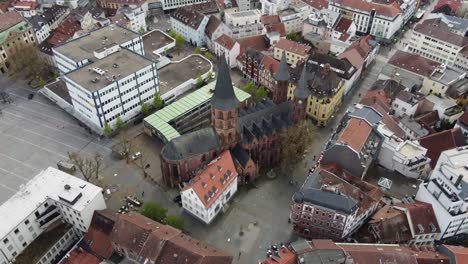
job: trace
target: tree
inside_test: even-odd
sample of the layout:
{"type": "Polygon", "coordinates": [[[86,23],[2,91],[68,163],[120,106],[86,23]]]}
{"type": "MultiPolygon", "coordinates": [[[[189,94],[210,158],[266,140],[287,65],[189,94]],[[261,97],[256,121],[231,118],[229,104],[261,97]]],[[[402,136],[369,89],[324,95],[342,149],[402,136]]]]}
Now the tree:
{"type": "Polygon", "coordinates": [[[176,42],[176,46],[180,48],[181,47],[185,44],[185,40],[182,36],[177,34],[175,37],[176,42]]]}
{"type": "Polygon", "coordinates": [[[175,30],[170,30],[168,33],[171,37],[175,39],[178,34],[177,34],[175,30]]]}
{"type": "Polygon", "coordinates": [[[102,157],[100,153],[96,152],[92,157],[88,157],[82,156],[77,152],[68,152],[68,156],[70,160],[76,167],[84,177],[86,181],[93,183],[97,185],[100,185],[99,175],[102,169],[102,157]]]}
{"type": "Polygon", "coordinates": [[[204,83],[204,81],[202,77],[201,76],[200,74],[197,78],[197,85],[198,87],[202,87],[204,83]]]}
{"type": "Polygon", "coordinates": [[[104,124],[104,134],[107,136],[111,136],[109,135],[113,132],[112,129],[106,121],[104,124]]]}
{"type": "Polygon", "coordinates": [[[156,221],[161,222],[166,218],[167,209],[163,208],[159,203],[155,202],[146,202],[140,210],[140,214],[149,218],[156,221]]]}
{"type": "Polygon", "coordinates": [[[10,55],[9,61],[11,64],[11,68],[10,68],[13,73],[22,73],[25,78],[35,77],[48,68],[42,61],[39,55],[39,51],[35,47],[31,45],[19,45],[12,55],[10,55]]]}
{"type": "Polygon", "coordinates": [[[42,89],[46,84],[47,86],[47,81],[45,80],[41,77],[39,77],[38,80],[39,85],[42,89]]]}
{"type": "Polygon", "coordinates": [[[210,71],[208,75],[208,80],[211,81],[214,79],[214,76],[212,71],[210,71]]]}
{"type": "Polygon", "coordinates": [[[200,47],[196,47],[195,50],[195,54],[201,54],[201,52],[202,52],[200,47]]]}
{"type": "Polygon", "coordinates": [[[265,88],[266,87],[261,86],[256,90],[255,97],[255,101],[259,101],[267,97],[268,94],[265,88]]]}
{"type": "Polygon", "coordinates": [[[183,220],[180,216],[174,215],[169,215],[165,218],[165,222],[166,224],[178,229],[182,230],[184,228],[184,224],[183,220]]]}
{"type": "Polygon", "coordinates": [[[166,47],[165,46],[163,53],[163,55],[167,55],[169,49],[166,47]]]}
{"type": "Polygon", "coordinates": [[[314,129],[310,121],[306,120],[303,123],[298,125],[287,128],[281,135],[282,140],[281,149],[281,163],[280,165],[283,170],[286,171],[292,166],[298,162],[302,159],[306,149],[311,143],[313,138],[313,134],[312,132],[314,129]]]}
{"type": "Polygon", "coordinates": [[[296,32],[292,32],[288,34],[287,35],[286,37],[288,40],[297,41],[300,39],[300,35],[296,32]]]}
{"type": "Polygon", "coordinates": [[[243,88],[243,90],[251,95],[255,98],[256,90],[255,84],[252,82],[250,82],[246,84],[243,88]]]}
{"type": "Polygon", "coordinates": [[[116,120],[116,125],[118,129],[123,129],[125,125],[125,124],[119,115],[116,120]]]}
{"type": "Polygon", "coordinates": [[[150,109],[149,110],[149,105],[145,102],[143,102],[141,106],[141,113],[144,114],[142,115],[146,117],[149,113],[150,109]]]}
{"type": "Polygon", "coordinates": [[[158,110],[162,108],[164,104],[164,102],[161,97],[159,92],[157,92],[154,94],[153,105],[152,105],[155,110],[158,110]]]}
{"type": "Polygon", "coordinates": [[[54,72],[53,75],[54,80],[57,80],[59,76],[60,76],[58,72],[54,72]]]}
{"type": "Polygon", "coordinates": [[[140,28],[140,33],[143,34],[145,33],[145,30],[143,26],[140,28]]]}
{"type": "Polygon", "coordinates": [[[213,57],[211,53],[207,51],[208,52],[205,52],[203,56],[207,59],[211,61],[213,57]]]}

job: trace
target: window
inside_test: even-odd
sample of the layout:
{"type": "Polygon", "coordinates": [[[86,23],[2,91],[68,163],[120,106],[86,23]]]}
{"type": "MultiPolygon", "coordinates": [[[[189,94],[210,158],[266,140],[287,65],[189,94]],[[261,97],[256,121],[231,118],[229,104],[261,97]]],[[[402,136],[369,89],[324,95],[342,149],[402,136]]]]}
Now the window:
{"type": "Polygon", "coordinates": [[[27,245],[27,243],[25,242],[21,245],[24,247],[28,246],[27,245]]]}
{"type": "Polygon", "coordinates": [[[33,231],[33,227],[31,226],[27,229],[31,232],[33,231]]]}
{"type": "Polygon", "coordinates": [[[14,231],[15,234],[18,234],[19,232],[18,228],[17,230],[16,228],[14,231]]]}
{"type": "Polygon", "coordinates": [[[3,240],[3,243],[6,244],[10,241],[6,238],[6,239],[3,240]]]}
{"type": "Polygon", "coordinates": [[[24,225],[27,225],[31,222],[28,220],[27,219],[24,223],[26,224],[24,225]]]}

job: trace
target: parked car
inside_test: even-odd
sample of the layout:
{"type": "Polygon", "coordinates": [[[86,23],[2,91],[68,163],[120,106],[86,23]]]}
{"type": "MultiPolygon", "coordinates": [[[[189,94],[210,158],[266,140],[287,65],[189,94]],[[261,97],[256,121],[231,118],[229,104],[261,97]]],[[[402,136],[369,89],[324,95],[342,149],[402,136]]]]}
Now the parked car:
{"type": "Polygon", "coordinates": [[[203,48],[202,46],[201,51],[204,52],[208,51],[208,49],[204,47],[203,48]]]}
{"type": "Polygon", "coordinates": [[[181,200],[181,195],[179,195],[175,197],[174,196],[173,201],[177,203],[181,202],[182,198],[181,200]]]}
{"type": "Polygon", "coordinates": [[[30,100],[34,98],[34,94],[32,93],[30,93],[27,98],[29,99],[27,100],[30,100]]]}
{"type": "Polygon", "coordinates": [[[137,152],[132,156],[132,160],[135,160],[141,157],[141,152],[137,152]]]}
{"type": "Polygon", "coordinates": [[[174,57],[170,54],[168,54],[165,56],[171,59],[174,57]]]}

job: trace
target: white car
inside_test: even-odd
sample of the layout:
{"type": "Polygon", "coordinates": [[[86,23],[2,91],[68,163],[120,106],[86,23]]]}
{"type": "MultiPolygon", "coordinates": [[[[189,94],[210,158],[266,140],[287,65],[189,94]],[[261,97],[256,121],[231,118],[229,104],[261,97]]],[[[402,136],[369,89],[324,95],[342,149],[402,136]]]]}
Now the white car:
{"type": "Polygon", "coordinates": [[[141,152],[137,152],[132,156],[132,160],[135,160],[141,157],[141,152]]]}
{"type": "Polygon", "coordinates": [[[204,47],[203,48],[202,46],[201,51],[204,52],[208,51],[208,49],[204,47]]]}

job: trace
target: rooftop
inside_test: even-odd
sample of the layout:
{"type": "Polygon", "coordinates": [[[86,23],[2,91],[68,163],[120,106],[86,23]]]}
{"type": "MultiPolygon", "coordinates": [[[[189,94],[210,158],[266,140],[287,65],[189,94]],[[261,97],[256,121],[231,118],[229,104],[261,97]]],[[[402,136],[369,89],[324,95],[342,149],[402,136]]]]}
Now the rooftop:
{"type": "Polygon", "coordinates": [[[438,224],[432,205],[428,203],[417,201],[409,203],[398,203],[394,205],[397,208],[402,208],[408,210],[411,221],[408,222],[412,224],[412,228],[415,234],[416,235],[420,234],[437,233],[441,231],[438,224]]]}
{"type": "Polygon", "coordinates": [[[58,264],[100,264],[101,260],[95,256],[90,253],[87,252],[80,248],[74,248],[73,250],[68,253],[67,254],[58,264]]]}
{"type": "Polygon", "coordinates": [[[250,10],[235,12],[229,12],[225,15],[231,16],[237,18],[243,17],[256,16],[260,17],[261,15],[261,14],[260,10],[256,9],[252,9],[254,10],[250,10]]]}
{"type": "Polygon", "coordinates": [[[427,19],[421,22],[414,27],[414,31],[431,37],[460,47],[465,47],[468,43],[468,37],[462,36],[455,33],[451,32],[448,24],[444,22],[441,18],[437,18],[433,19],[427,19]]]}
{"type": "Polygon", "coordinates": [[[281,50],[285,50],[288,52],[294,53],[303,56],[307,55],[311,48],[310,46],[302,44],[301,43],[290,40],[285,39],[281,39],[276,43],[275,47],[281,50]]]}
{"type": "Polygon", "coordinates": [[[341,136],[337,141],[337,143],[346,144],[359,153],[363,147],[369,136],[373,128],[365,121],[359,118],[354,118],[352,117],[348,123],[341,136]]]}
{"type": "Polygon", "coordinates": [[[415,137],[418,138],[426,136],[431,132],[414,119],[406,115],[400,119],[400,124],[401,124],[415,134],[415,137]]]}
{"type": "Polygon", "coordinates": [[[175,19],[180,22],[196,30],[199,28],[203,20],[206,16],[194,9],[188,6],[184,6],[186,7],[180,7],[170,14],[171,18],[175,19]]]}
{"type": "Polygon", "coordinates": [[[143,44],[145,51],[145,56],[150,56],[156,59],[160,57],[156,56],[155,56],[153,52],[166,46],[176,41],[171,37],[159,30],[154,30],[150,32],[149,32],[143,36],[143,44]]]}
{"type": "Polygon", "coordinates": [[[65,76],[82,87],[91,92],[94,92],[106,87],[114,82],[127,77],[132,74],[152,64],[153,62],[147,58],[126,49],[122,49],[118,51],[92,63],[66,74],[65,76]],[[95,69],[103,70],[104,74],[97,73],[95,69]]]}
{"type": "Polygon", "coordinates": [[[464,138],[460,128],[452,128],[454,129],[447,130],[429,135],[421,138],[419,140],[420,145],[424,147],[428,150],[426,155],[431,159],[431,168],[434,168],[438,160],[440,155],[443,151],[463,146],[465,145],[464,138]]]}
{"type": "Polygon", "coordinates": [[[0,33],[10,28],[23,21],[24,21],[24,19],[20,14],[15,11],[11,11],[4,13],[0,14],[0,33]]]}
{"type": "Polygon", "coordinates": [[[225,34],[224,34],[215,40],[216,44],[217,43],[227,50],[231,50],[234,46],[236,43],[236,41],[232,38],[229,36],[225,34]]]}
{"type": "Polygon", "coordinates": [[[226,150],[208,164],[207,168],[205,169],[199,174],[193,178],[190,182],[181,192],[188,190],[193,190],[204,205],[206,209],[210,208],[217,200],[224,191],[230,186],[231,182],[236,181],[238,174],[235,167],[233,159],[229,150],[226,150]]]}
{"type": "Polygon", "coordinates": [[[139,34],[120,26],[111,24],[111,25],[99,28],[99,29],[92,31],[82,37],[74,39],[54,48],[57,51],[61,54],[75,61],[82,61],[82,60],[94,58],[94,52],[110,45],[111,44],[115,45],[124,43],[131,40],[139,37],[139,34]]]}
{"type": "Polygon", "coordinates": [[[437,62],[430,60],[416,54],[405,52],[398,49],[395,54],[390,59],[388,63],[398,67],[414,73],[426,77],[430,77],[435,69],[441,66],[441,64],[437,62]]]}
{"type": "Polygon", "coordinates": [[[37,175],[24,185],[23,188],[0,206],[0,219],[2,219],[2,225],[0,225],[0,238],[4,237],[16,226],[20,223],[36,209],[41,204],[50,199],[70,207],[80,212],[87,206],[88,202],[101,192],[101,188],[54,168],[49,167],[37,175]]]}
{"type": "Polygon", "coordinates": [[[342,0],[341,0],[333,0],[332,3],[346,7],[350,7],[350,8],[370,13],[371,11],[375,10],[376,15],[391,18],[398,16],[401,12],[399,5],[396,1],[394,1],[383,3],[378,3],[367,1],[342,0]]]}
{"type": "Polygon", "coordinates": [[[19,254],[16,258],[14,262],[16,264],[26,264],[37,263],[44,254],[48,252],[51,248],[53,246],[73,227],[69,224],[61,223],[52,229],[47,231],[46,231],[41,234],[19,254]]]}

